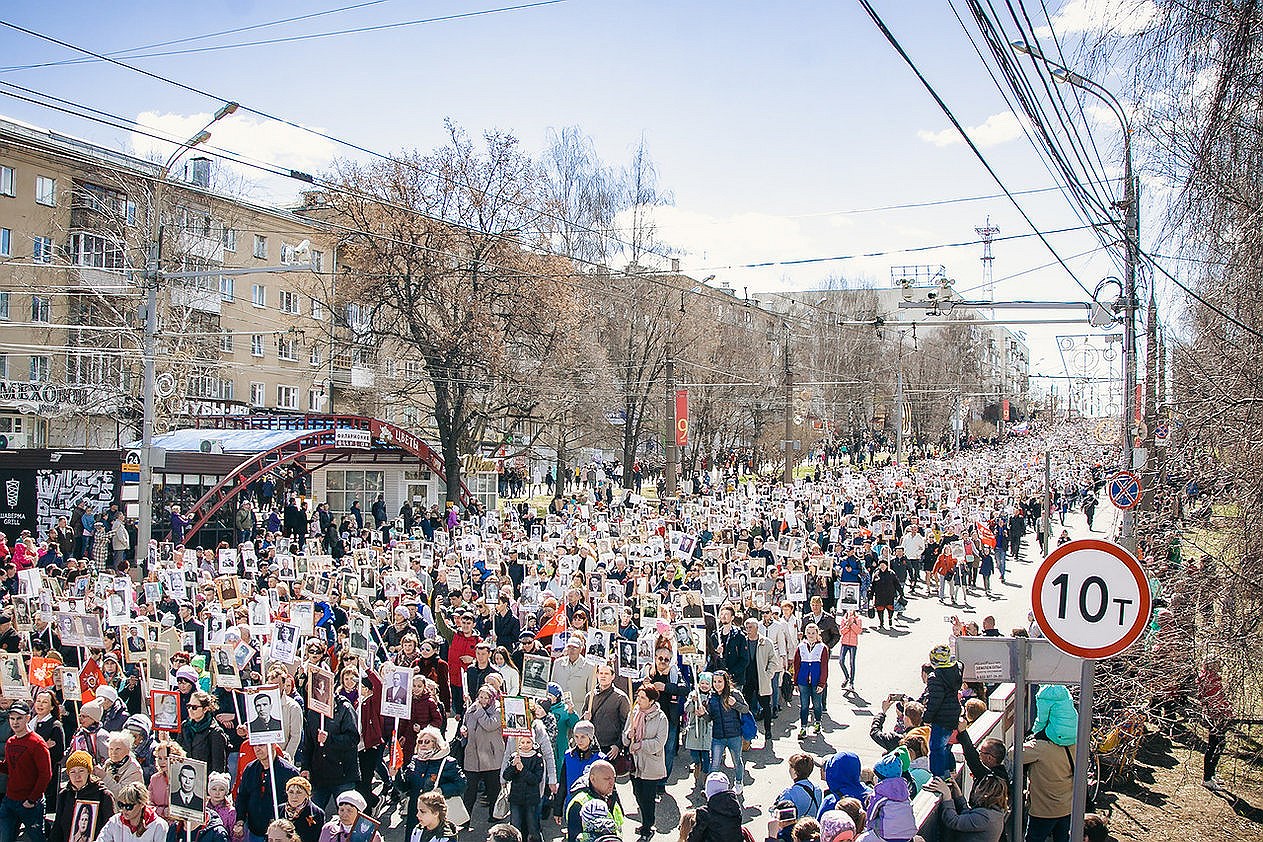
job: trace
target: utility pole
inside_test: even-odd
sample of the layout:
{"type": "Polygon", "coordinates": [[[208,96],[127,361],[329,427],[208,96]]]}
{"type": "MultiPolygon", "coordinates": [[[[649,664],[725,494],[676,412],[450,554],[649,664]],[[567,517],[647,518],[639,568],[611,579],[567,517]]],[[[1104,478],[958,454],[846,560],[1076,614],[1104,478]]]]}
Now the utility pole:
{"type": "Polygon", "coordinates": [[[664,441],[665,449],[664,485],[666,498],[671,499],[677,497],[677,478],[678,450],[676,446],[676,420],[675,403],[676,384],[675,375],[675,362],[673,356],[669,352],[666,364],[667,396],[667,429],[664,441]]]}
{"type": "Polygon", "coordinates": [[[149,251],[147,268],[143,276],[146,287],[145,321],[143,345],[143,364],[141,452],[138,499],[137,538],[135,550],[138,570],[144,571],[147,563],[149,545],[152,537],[153,443],[155,420],[157,305],[157,290],[162,271],[161,264],[164,227],[161,220],[164,191],[171,169],[181,155],[210,139],[209,127],[238,110],[238,102],[227,102],[216,111],[206,126],[179,146],[161,168],[154,183],[152,214],[156,228],[149,251]]]}
{"type": "Polygon", "coordinates": [[[1161,363],[1158,347],[1158,312],[1151,284],[1146,325],[1146,364],[1143,436],[1144,444],[1149,453],[1142,476],[1142,495],[1139,507],[1140,511],[1154,511],[1156,487],[1160,479],[1155,441],[1155,432],[1158,419],[1158,386],[1161,363]]]}
{"type": "Polygon", "coordinates": [[[784,426],[784,459],[783,482],[788,485],[793,483],[794,449],[793,394],[792,370],[790,355],[789,329],[788,322],[784,327],[783,342],[784,383],[785,389],[784,426]]]}
{"type": "Polygon", "coordinates": [[[1042,532],[1044,540],[1043,551],[1046,558],[1049,554],[1052,543],[1050,533],[1050,512],[1052,500],[1051,483],[1051,450],[1047,448],[1045,452],[1044,477],[1044,501],[1042,516],[1042,532]]]}
{"type": "MultiPolygon", "coordinates": [[[[1123,436],[1122,470],[1133,471],[1135,466],[1135,439],[1137,367],[1136,328],[1136,272],[1139,235],[1138,192],[1134,179],[1129,127],[1124,122],[1124,175],[1125,183],[1123,203],[1125,236],[1124,249],[1124,296],[1123,379],[1124,383],[1122,432],[1123,436]]],[[[1129,552],[1136,553],[1134,510],[1126,510],[1122,512],[1121,543],[1129,552]]]]}

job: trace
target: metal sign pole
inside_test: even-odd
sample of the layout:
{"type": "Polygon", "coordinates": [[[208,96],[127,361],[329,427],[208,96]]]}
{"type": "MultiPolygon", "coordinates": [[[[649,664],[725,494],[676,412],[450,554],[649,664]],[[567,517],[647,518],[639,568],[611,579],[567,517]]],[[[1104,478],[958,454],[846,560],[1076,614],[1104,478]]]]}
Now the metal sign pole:
{"type": "Polygon", "coordinates": [[[1072,804],[1070,839],[1075,840],[1083,839],[1087,794],[1086,790],[1091,736],[1093,701],[1093,687],[1096,661],[1087,658],[1083,662],[1080,685],[1079,712],[1075,757],[1074,784],[1072,804]]]}
{"type": "Polygon", "coordinates": [[[1015,686],[1013,706],[1013,714],[1014,746],[1012,754],[1013,770],[1013,781],[1012,814],[1013,826],[1009,836],[1010,840],[1020,840],[1025,838],[1023,808],[1024,776],[1023,753],[1027,714],[1026,710],[1027,690],[1026,675],[1029,656],[1029,641],[1018,638],[1013,640],[1010,650],[1012,675],[1015,686]]]}

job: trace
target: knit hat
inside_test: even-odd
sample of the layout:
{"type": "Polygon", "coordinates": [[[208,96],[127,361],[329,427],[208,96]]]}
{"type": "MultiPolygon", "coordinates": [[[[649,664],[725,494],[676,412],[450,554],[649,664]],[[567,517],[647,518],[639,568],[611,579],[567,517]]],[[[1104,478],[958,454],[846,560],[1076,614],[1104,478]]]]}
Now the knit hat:
{"type": "Polygon", "coordinates": [[[221,785],[226,789],[231,789],[231,785],[232,779],[226,772],[213,772],[208,775],[208,788],[217,784],[221,785]]]}
{"type": "Polygon", "coordinates": [[[136,733],[142,736],[142,738],[149,736],[152,730],[152,724],[148,716],[141,714],[135,714],[128,717],[124,725],[125,729],[136,733]]]}
{"type": "Polygon", "coordinates": [[[176,681],[185,680],[196,686],[198,683],[199,676],[195,668],[186,665],[180,668],[176,671],[176,681]]]}
{"type": "Polygon", "coordinates": [[[591,738],[595,738],[595,728],[593,722],[586,720],[581,720],[572,727],[572,734],[577,735],[585,735],[591,738]]]}
{"type": "Polygon", "coordinates": [[[357,808],[361,812],[365,811],[367,807],[367,802],[361,794],[354,790],[349,790],[338,795],[335,803],[339,806],[346,804],[357,808]]]}
{"type": "Polygon", "coordinates": [[[304,790],[308,797],[310,797],[312,790],[312,786],[309,780],[300,776],[295,776],[287,781],[284,786],[287,789],[292,786],[296,786],[304,790]]]}
{"type": "Polygon", "coordinates": [[[114,687],[107,685],[100,685],[95,692],[96,698],[106,701],[110,705],[116,704],[119,698],[117,691],[114,687]]]}
{"type": "Polygon", "coordinates": [[[562,697],[564,691],[560,684],[551,681],[547,686],[547,695],[554,698],[559,699],[562,697]]]}
{"type": "Polygon", "coordinates": [[[898,757],[893,752],[887,754],[873,767],[873,771],[876,776],[881,779],[886,779],[900,777],[903,772],[903,767],[898,757]]]}
{"type": "Polygon", "coordinates": [[[854,839],[856,830],[854,821],[848,813],[840,810],[828,810],[821,815],[819,819],[821,830],[820,838],[821,842],[843,842],[854,839]]]}
{"type": "Polygon", "coordinates": [[[929,659],[932,666],[936,668],[953,666],[956,662],[955,658],[947,645],[939,645],[932,648],[929,654],[929,659]]]}
{"type": "Polygon", "coordinates": [[[727,775],[722,772],[712,772],[707,776],[705,784],[705,794],[708,799],[719,793],[728,791],[731,787],[731,785],[727,775]]]}
{"type": "Polygon", "coordinates": [[[95,700],[82,705],[79,712],[80,721],[85,717],[89,718],[94,722],[99,723],[103,717],[104,707],[100,701],[95,700]]]}
{"type": "Polygon", "coordinates": [[[90,774],[94,769],[94,761],[92,755],[88,752],[84,750],[78,750],[71,753],[67,758],[65,762],[65,767],[67,771],[77,768],[85,768],[90,774]]]}

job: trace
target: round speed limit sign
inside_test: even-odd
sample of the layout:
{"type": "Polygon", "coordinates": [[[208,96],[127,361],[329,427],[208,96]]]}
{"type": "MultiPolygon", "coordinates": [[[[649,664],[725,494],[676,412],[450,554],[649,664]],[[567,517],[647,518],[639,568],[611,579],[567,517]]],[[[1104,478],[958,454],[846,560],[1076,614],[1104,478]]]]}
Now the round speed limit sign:
{"type": "Polygon", "coordinates": [[[1032,590],[1033,611],[1039,627],[1057,649],[1070,655],[1093,660],[1108,658],[1120,653],[1141,637],[1148,623],[1151,606],[1151,595],[1147,577],[1139,563],[1129,552],[1114,544],[1094,538],[1069,542],[1056,549],[1044,562],[1036,573],[1032,590]]]}

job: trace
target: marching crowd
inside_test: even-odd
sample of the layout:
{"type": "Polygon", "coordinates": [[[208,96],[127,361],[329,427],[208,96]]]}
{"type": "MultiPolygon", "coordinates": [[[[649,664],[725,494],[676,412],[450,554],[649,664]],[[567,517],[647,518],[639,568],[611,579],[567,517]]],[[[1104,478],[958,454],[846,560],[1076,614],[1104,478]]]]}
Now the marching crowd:
{"type": "MultiPolygon", "coordinates": [[[[939,794],[941,823],[971,840],[999,840],[1011,796],[1003,742],[970,743],[966,728],[986,707],[988,687],[964,682],[952,643],[958,635],[999,635],[994,619],[953,625],[948,641],[907,657],[924,661],[921,687],[888,696],[870,734],[886,754],[868,769],[851,750],[818,756],[811,750],[830,709],[830,691],[855,687],[860,635],[897,629],[912,598],[963,606],[987,594],[1040,525],[1043,467],[1033,456],[1055,441],[1014,440],[904,469],[889,465],[860,469],[831,458],[794,486],[717,482],[670,506],[625,496],[606,502],[577,489],[539,514],[524,503],[497,513],[455,510],[421,525],[347,519],[332,530],[295,498],[286,501],[305,517],[242,520],[237,546],[197,547],[197,539],[156,543],[140,569],[35,552],[20,569],[8,559],[0,621],[0,780],[0,842],[27,836],[58,842],[380,842],[396,809],[408,842],[446,841],[489,822],[496,842],[538,842],[564,833],[567,842],[596,842],[630,835],[633,808],[641,841],[663,831],[656,809],[669,781],[691,775],[700,804],[680,819],[683,842],[737,842],[755,837],[742,796],[751,779],[744,758],[783,737],[781,711],[795,708],[800,751],[785,759],[786,789],[770,809],[766,836],[789,842],[912,839],[918,832],[910,803],[919,791],[939,794]],[[966,793],[952,776],[957,742],[974,776],[966,793]]],[[[1034,738],[1024,757],[1030,776],[1029,842],[1067,839],[1073,704],[1047,687],[1038,696],[1034,738]]],[[[1054,512],[1093,502],[1101,476],[1099,449],[1061,430],[1054,512]]]]}

